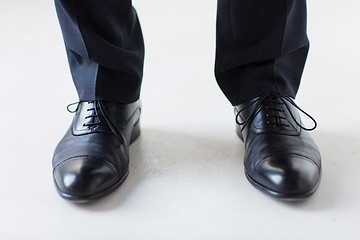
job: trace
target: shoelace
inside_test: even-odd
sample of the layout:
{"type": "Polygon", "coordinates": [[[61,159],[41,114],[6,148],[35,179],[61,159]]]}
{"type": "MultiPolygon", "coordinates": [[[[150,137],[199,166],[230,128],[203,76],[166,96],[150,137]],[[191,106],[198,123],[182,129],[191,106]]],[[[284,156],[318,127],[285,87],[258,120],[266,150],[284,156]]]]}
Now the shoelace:
{"type": "MultiPolygon", "coordinates": [[[[92,118],[93,118],[93,121],[89,122],[83,124],[83,126],[87,126],[91,128],[94,128],[95,126],[102,125],[107,125],[111,130],[119,139],[122,144],[125,142],[123,136],[116,130],[112,124],[110,124],[110,120],[107,117],[107,116],[100,113],[99,108],[101,108],[101,106],[99,106],[99,102],[95,101],[88,101],[88,103],[94,103],[94,107],[90,107],[86,110],[89,111],[93,111],[91,115],[86,116],[85,119],[92,118]],[[95,120],[98,119],[96,123],[95,120]]],[[[67,108],[68,112],[73,113],[77,112],[79,105],[80,102],[76,102],[68,105],[67,108]],[[69,109],[76,104],[76,108],[73,110],[69,109]]]]}
{"type": "MultiPolygon", "coordinates": [[[[84,127],[88,127],[93,128],[100,125],[105,125],[104,121],[102,121],[103,116],[102,115],[99,111],[98,103],[94,101],[88,101],[88,103],[93,103],[93,107],[89,107],[87,110],[89,113],[91,110],[91,114],[86,116],[85,119],[87,119],[91,118],[91,121],[87,122],[83,124],[84,127]]],[[[71,113],[75,113],[78,109],[78,107],[80,102],[74,102],[76,103],[72,103],[67,106],[67,110],[71,113]],[[70,107],[74,106],[75,105],[76,105],[76,109],[74,110],[70,110],[70,107]]]]}
{"type": "MultiPolygon", "coordinates": [[[[281,108],[275,107],[278,105],[285,105],[287,110],[294,121],[301,129],[308,131],[312,131],[317,127],[317,123],[315,119],[299,107],[296,104],[291,98],[285,95],[277,93],[268,93],[261,96],[256,100],[236,113],[236,123],[241,126],[241,131],[250,123],[263,108],[272,110],[275,112],[286,112],[281,108]],[[289,103],[304,114],[313,121],[314,125],[312,128],[307,128],[302,125],[297,120],[290,109],[285,103],[286,100],[289,103]],[[249,116],[245,121],[239,121],[240,115],[243,111],[254,105],[255,104],[254,110],[252,112],[249,116]],[[274,103],[273,105],[274,107],[263,106],[263,102],[269,102],[274,103]]],[[[286,118],[275,114],[274,115],[266,114],[266,118],[267,117],[271,119],[275,119],[275,122],[269,121],[265,123],[273,125],[277,127],[287,127],[290,125],[282,123],[282,120],[286,120],[286,118]]]]}

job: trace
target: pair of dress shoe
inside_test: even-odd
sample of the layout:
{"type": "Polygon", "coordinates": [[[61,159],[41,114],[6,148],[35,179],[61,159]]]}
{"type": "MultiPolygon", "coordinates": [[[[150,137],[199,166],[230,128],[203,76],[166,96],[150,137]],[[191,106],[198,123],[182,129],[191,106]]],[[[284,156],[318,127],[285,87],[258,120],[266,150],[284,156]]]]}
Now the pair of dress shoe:
{"type": "MultiPolygon", "coordinates": [[[[238,134],[245,144],[246,153],[244,162],[246,176],[253,185],[264,192],[278,198],[293,200],[305,198],[314,193],[320,181],[321,169],[321,160],[319,152],[314,142],[301,124],[296,105],[291,98],[275,93],[268,93],[235,107],[238,134]]],[[[88,202],[108,194],[118,188],[128,175],[129,163],[129,145],[140,134],[139,121],[141,109],[139,101],[129,104],[122,104],[100,101],[91,101],[89,102],[80,102],[76,111],[72,124],[55,150],[53,160],[53,175],[56,188],[63,198],[79,202],[88,202]]]]}

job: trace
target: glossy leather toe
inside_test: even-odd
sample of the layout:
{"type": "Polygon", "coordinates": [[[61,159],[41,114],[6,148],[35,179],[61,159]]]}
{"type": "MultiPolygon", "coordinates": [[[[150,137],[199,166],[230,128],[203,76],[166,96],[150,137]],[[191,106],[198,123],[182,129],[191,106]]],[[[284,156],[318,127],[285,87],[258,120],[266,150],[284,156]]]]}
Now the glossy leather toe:
{"type": "Polygon", "coordinates": [[[54,170],[54,178],[56,185],[64,197],[68,196],[72,198],[92,196],[109,188],[115,184],[120,180],[117,174],[115,169],[109,162],[93,157],[79,157],[68,160],[58,165],[54,170]]]}
{"type": "Polygon", "coordinates": [[[269,191],[272,191],[273,195],[280,197],[290,198],[298,196],[305,196],[313,193],[317,186],[320,178],[320,169],[315,163],[305,157],[294,155],[287,155],[283,156],[275,156],[269,157],[260,162],[252,175],[248,175],[251,179],[253,181],[269,191]]]}

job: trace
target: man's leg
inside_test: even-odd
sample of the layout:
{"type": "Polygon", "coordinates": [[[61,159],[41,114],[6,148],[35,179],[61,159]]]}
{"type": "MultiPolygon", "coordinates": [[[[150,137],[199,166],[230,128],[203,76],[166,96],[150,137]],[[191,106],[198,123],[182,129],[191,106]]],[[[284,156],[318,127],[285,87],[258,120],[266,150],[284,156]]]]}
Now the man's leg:
{"type": "Polygon", "coordinates": [[[129,156],[128,149],[129,145],[140,133],[139,124],[140,110],[139,96],[143,69],[144,51],[143,40],[139,22],[135,11],[130,0],[55,0],[56,7],[67,51],[70,68],[80,101],[73,121],[69,129],[56,147],[53,158],[53,175],[56,188],[62,197],[76,201],[90,201],[106,195],[120,186],[128,174],[129,156]]]}
{"type": "Polygon", "coordinates": [[[79,95],[80,101],[96,100],[117,102],[122,103],[130,103],[139,99],[140,90],[143,71],[144,52],[143,39],[139,22],[135,11],[130,0],[55,0],[56,8],[64,39],[70,67],[74,82],[79,95]]]}
{"type": "Polygon", "coordinates": [[[305,130],[295,109],[295,104],[292,100],[297,92],[307,55],[309,46],[306,30],[306,0],[218,0],[217,41],[216,61],[215,72],[218,84],[236,110],[236,120],[239,125],[237,131],[239,135],[245,142],[246,154],[244,163],[246,175],[251,183],[262,190],[276,197],[293,199],[306,197],[315,191],[320,179],[320,155],[314,142],[305,130]]]}
{"type": "Polygon", "coordinates": [[[219,85],[226,96],[234,106],[258,96],[268,91],[279,92],[294,97],[298,89],[309,46],[306,30],[306,0],[218,0],[217,40],[216,65],[215,73],[219,85]]]}

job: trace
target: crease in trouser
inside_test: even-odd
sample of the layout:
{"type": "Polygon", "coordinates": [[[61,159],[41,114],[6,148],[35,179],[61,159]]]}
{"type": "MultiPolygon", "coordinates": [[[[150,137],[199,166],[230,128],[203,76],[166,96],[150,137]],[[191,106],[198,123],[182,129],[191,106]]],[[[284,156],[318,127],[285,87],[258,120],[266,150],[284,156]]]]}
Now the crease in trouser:
{"type": "Polygon", "coordinates": [[[66,47],[71,72],[80,101],[96,100],[107,101],[111,101],[121,103],[129,103],[134,102],[139,99],[143,71],[144,47],[140,24],[135,9],[133,8],[130,0],[112,0],[102,1],[74,0],[55,0],[55,4],[66,47]]]}
{"type": "Polygon", "coordinates": [[[217,39],[215,74],[218,84],[226,96],[233,105],[237,105],[267,92],[278,92],[294,98],[300,85],[300,81],[307,55],[309,44],[306,31],[306,0],[286,0],[282,1],[274,0],[218,0],[217,39]]]}
{"type": "MultiPolygon", "coordinates": [[[[267,92],[272,91],[295,97],[300,81],[306,58],[309,45],[306,32],[306,0],[218,0],[218,16],[217,21],[215,75],[219,86],[231,103],[236,105],[267,92]]],[[[112,0],[102,1],[76,0],[55,0],[60,23],[62,30],[69,59],[70,68],[80,100],[98,100],[128,103],[136,101],[139,97],[143,72],[144,46],[139,20],[130,0],[112,0]]]]}

